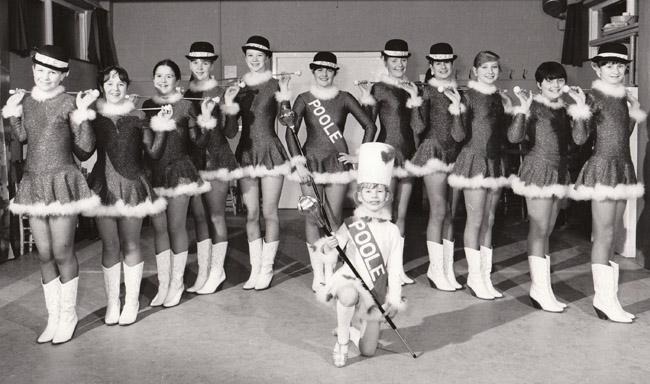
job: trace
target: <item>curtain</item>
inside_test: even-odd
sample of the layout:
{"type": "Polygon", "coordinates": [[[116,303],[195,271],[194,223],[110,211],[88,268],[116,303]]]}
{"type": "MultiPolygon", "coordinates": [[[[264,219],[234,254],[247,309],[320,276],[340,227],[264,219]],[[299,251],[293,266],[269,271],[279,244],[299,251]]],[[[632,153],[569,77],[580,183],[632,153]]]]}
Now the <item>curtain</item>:
{"type": "Polygon", "coordinates": [[[101,8],[97,8],[92,11],[88,51],[89,61],[97,65],[98,69],[100,70],[109,66],[118,64],[118,61],[111,27],[107,11],[101,8]]]}
{"type": "Polygon", "coordinates": [[[561,63],[581,67],[583,62],[588,59],[588,9],[581,3],[575,3],[568,6],[566,20],[561,63]]]}
{"type": "Polygon", "coordinates": [[[28,38],[24,6],[25,5],[23,0],[11,0],[9,3],[9,49],[24,57],[28,56],[30,53],[31,47],[35,45],[33,41],[30,45],[30,42],[28,38]]]}

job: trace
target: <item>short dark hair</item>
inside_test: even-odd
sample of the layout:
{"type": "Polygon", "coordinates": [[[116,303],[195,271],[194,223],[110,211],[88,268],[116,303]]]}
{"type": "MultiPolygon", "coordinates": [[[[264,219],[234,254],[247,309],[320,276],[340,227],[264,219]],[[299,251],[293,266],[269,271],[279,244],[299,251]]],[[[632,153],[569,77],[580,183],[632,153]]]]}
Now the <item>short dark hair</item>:
{"type": "Polygon", "coordinates": [[[601,67],[610,64],[623,64],[627,66],[629,64],[627,63],[622,61],[609,58],[601,58],[603,59],[598,59],[594,61],[597,67],[601,67]]]}
{"type": "Polygon", "coordinates": [[[164,59],[160,61],[154,66],[152,73],[152,76],[155,76],[155,73],[158,67],[163,66],[167,66],[172,69],[176,78],[176,80],[181,80],[181,72],[179,67],[173,60],[169,59],[164,59]]]}
{"type": "Polygon", "coordinates": [[[539,65],[535,73],[535,79],[537,83],[541,83],[545,80],[567,79],[567,74],[565,69],[560,63],[552,61],[544,62],[539,65]]]}

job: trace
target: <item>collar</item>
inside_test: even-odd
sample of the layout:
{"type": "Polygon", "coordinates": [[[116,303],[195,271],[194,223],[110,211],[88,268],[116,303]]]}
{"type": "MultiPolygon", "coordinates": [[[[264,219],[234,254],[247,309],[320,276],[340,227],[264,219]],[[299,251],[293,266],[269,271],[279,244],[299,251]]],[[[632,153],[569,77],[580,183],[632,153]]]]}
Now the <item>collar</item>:
{"type": "Polygon", "coordinates": [[[35,86],[31,89],[31,97],[35,100],[41,102],[46,100],[51,99],[63,93],[64,93],[65,89],[61,84],[55,88],[49,91],[44,91],[35,86]]]}
{"type": "Polygon", "coordinates": [[[366,208],[362,205],[359,205],[354,211],[354,216],[358,217],[362,219],[368,218],[371,219],[376,219],[380,221],[390,221],[391,219],[390,204],[378,211],[373,211],[366,208]]]}
{"type": "Polygon", "coordinates": [[[384,83],[390,85],[397,87],[400,87],[401,85],[400,83],[404,81],[408,81],[408,79],[405,75],[402,79],[399,79],[392,77],[387,73],[381,73],[379,76],[379,81],[384,83]]]}
{"type": "Polygon", "coordinates": [[[272,74],[270,70],[262,72],[249,72],[244,75],[242,79],[244,83],[248,86],[253,86],[258,85],[264,83],[268,81],[272,78],[272,74]]]}
{"type": "Polygon", "coordinates": [[[319,99],[324,100],[329,100],[333,99],[338,95],[339,91],[337,87],[333,85],[326,88],[319,87],[315,85],[312,85],[309,90],[312,95],[319,99]]]}
{"type": "Polygon", "coordinates": [[[457,84],[455,80],[451,79],[452,80],[441,80],[437,79],[433,76],[432,78],[428,80],[428,84],[434,88],[437,89],[441,87],[447,88],[448,87],[457,88],[457,84]]]}
{"type": "Polygon", "coordinates": [[[620,84],[611,84],[599,79],[592,82],[592,88],[597,90],[608,96],[617,98],[621,98],[626,96],[626,90],[624,85],[620,84]]]}
{"type": "Polygon", "coordinates": [[[132,101],[126,100],[119,104],[111,104],[107,103],[105,99],[98,99],[97,102],[97,109],[100,114],[108,117],[115,116],[123,116],[128,114],[136,108],[132,101]]]}
{"type": "Polygon", "coordinates": [[[499,89],[493,84],[487,84],[472,80],[470,80],[467,85],[470,88],[475,90],[480,93],[484,94],[489,95],[496,93],[499,89]]]}
{"type": "Polygon", "coordinates": [[[549,100],[549,99],[541,94],[537,94],[533,96],[534,101],[535,101],[548,107],[551,109],[555,110],[560,109],[566,106],[563,100],[561,99],[554,101],[549,100]]]}
{"type": "Polygon", "coordinates": [[[188,87],[190,91],[195,92],[202,92],[211,90],[217,86],[218,85],[216,80],[212,77],[202,82],[199,82],[195,80],[189,82],[189,86],[188,87]]]}
{"type": "Polygon", "coordinates": [[[179,92],[176,92],[164,98],[158,95],[153,95],[152,100],[157,104],[162,105],[173,104],[177,102],[182,99],[183,95],[179,92]]]}

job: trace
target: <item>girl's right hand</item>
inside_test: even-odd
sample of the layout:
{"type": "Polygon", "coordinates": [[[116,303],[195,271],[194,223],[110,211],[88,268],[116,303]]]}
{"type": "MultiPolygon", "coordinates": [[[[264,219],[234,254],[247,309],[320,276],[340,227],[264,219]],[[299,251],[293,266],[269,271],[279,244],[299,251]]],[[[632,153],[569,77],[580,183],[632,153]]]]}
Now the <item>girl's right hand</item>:
{"type": "Polygon", "coordinates": [[[361,92],[362,96],[362,98],[365,96],[370,96],[371,89],[371,85],[372,86],[370,82],[359,82],[357,85],[359,88],[361,92]]]}
{"type": "Polygon", "coordinates": [[[576,103],[581,105],[586,103],[586,95],[585,95],[583,90],[579,87],[573,86],[565,86],[563,89],[576,103]]]}
{"type": "Polygon", "coordinates": [[[325,245],[331,249],[336,249],[336,248],[339,244],[338,240],[337,240],[336,236],[330,236],[325,239],[325,245]]]}
{"type": "Polygon", "coordinates": [[[234,100],[240,90],[240,86],[234,85],[236,86],[231,86],[227,88],[224,94],[224,100],[225,104],[234,104],[234,100]]]}
{"type": "Polygon", "coordinates": [[[6,105],[11,106],[15,106],[19,105],[24,97],[25,93],[26,93],[24,89],[15,89],[15,93],[7,99],[6,105]]]}
{"type": "Polygon", "coordinates": [[[520,104],[520,106],[526,110],[529,110],[533,100],[533,96],[532,93],[524,89],[521,89],[517,87],[513,87],[513,92],[519,100],[520,104]]]}
{"type": "Polygon", "coordinates": [[[202,100],[201,105],[201,114],[205,116],[211,116],[214,109],[216,105],[216,101],[212,98],[207,97],[202,100]]]}
{"type": "Polygon", "coordinates": [[[453,87],[444,87],[442,91],[443,93],[453,104],[458,105],[461,103],[461,96],[457,88],[453,87]]]}
{"type": "Polygon", "coordinates": [[[296,172],[300,180],[300,184],[308,182],[311,175],[305,165],[301,163],[297,163],[295,167],[296,167],[296,172]]]}
{"type": "Polygon", "coordinates": [[[173,110],[172,105],[170,105],[168,104],[161,107],[161,108],[157,115],[162,118],[168,119],[172,119],[171,118],[173,114],[173,110]]]}

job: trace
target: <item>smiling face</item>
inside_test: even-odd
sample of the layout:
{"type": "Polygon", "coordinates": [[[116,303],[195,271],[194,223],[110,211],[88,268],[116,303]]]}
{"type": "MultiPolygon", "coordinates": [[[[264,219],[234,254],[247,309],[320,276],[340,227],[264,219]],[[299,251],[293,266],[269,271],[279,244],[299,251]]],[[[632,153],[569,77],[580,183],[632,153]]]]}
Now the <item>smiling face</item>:
{"type": "Polygon", "coordinates": [[[357,193],[357,200],[366,208],[372,211],[378,211],[384,207],[388,201],[390,196],[390,193],[385,185],[379,184],[367,184],[360,186],[360,187],[357,193]]]}
{"type": "Polygon", "coordinates": [[[111,71],[108,79],[104,82],[102,86],[106,101],[110,104],[116,104],[121,103],[125,99],[127,90],[127,86],[126,82],[122,81],[116,71],[111,71]]]}
{"type": "Polygon", "coordinates": [[[199,58],[190,61],[190,69],[193,75],[196,80],[200,81],[208,79],[212,70],[213,66],[213,61],[199,58]]]}
{"type": "Polygon", "coordinates": [[[545,79],[540,83],[537,83],[538,87],[540,90],[542,95],[551,101],[555,101],[561,97],[562,93],[562,88],[566,83],[566,79],[562,78],[558,78],[553,80],[545,79]]]}
{"type": "Polygon", "coordinates": [[[332,86],[336,72],[334,69],[322,67],[319,67],[312,71],[316,84],[321,87],[327,87],[332,86]]]}
{"type": "Polygon", "coordinates": [[[618,62],[607,62],[602,65],[591,65],[599,78],[607,83],[612,84],[622,84],[624,81],[627,68],[627,64],[618,62]]]}
{"type": "Polygon", "coordinates": [[[475,74],[477,78],[477,81],[487,84],[493,84],[498,78],[500,70],[498,61],[489,61],[482,64],[478,67],[473,68],[475,74]]]}
{"type": "Polygon", "coordinates": [[[262,72],[266,71],[269,63],[269,56],[265,53],[261,51],[253,49],[247,49],[245,55],[245,61],[248,67],[251,72],[262,72]]]}
{"type": "Polygon", "coordinates": [[[431,72],[436,79],[441,80],[448,80],[452,73],[453,62],[449,61],[431,61],[430,66],[431,72]]]}
{"type": "Polygon", "coordinates": [[[387,57],[384,62],[390,76],[396,78],[400,79],[404,77],[407,68],[408,62],[408,58],[387,57]]]}
{"type": "Polygon", "coordinates": [[[42,91],[47,92],[51,91],[58,87],[68,74],[68,72],[62,72],[48,68],[39,64],[34,64],[32,67],[33,73],[33,77],[35,85],[38,89],[42,91]]]}
{"type": "Polygon", "coordinates": [[[163,65],[159,65],[155,70],[153,82],[154,82],[154,86],[159,95],[164,96],[169,95],[175,92],[178,79],[177,80],[173,70],[169,66],[163,65]]]}

